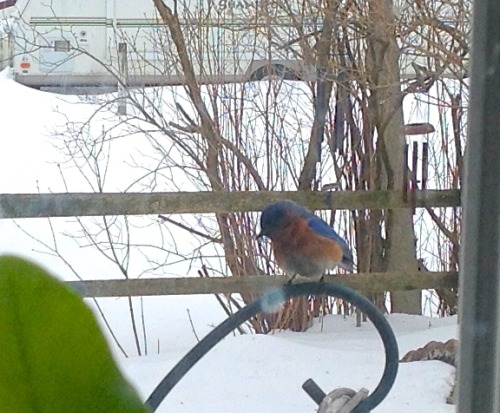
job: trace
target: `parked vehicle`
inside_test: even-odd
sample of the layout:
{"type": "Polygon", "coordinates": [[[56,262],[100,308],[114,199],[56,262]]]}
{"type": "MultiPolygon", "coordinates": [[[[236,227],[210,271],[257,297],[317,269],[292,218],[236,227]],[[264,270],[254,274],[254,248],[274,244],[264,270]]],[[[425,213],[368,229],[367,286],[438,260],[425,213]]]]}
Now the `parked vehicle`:
{"type": "MultiPolygon", "coordinates": [[[[0,0],[0,11],[10,16],[7,34],[1,41],[0,60],[13,66],[15,79],[20,83],[34,87],[116,87],[121,82],[129,86],[153,86],[183,84],[185,79],[179,64],[174,44],[157,13],[151,0],[119,0],[81,1],[53,0],[46,2],[27,0],[0,0]]],[[[313,62],[301,55],[299,48],[297,24],[305,35],[312,35],[322,28],[318,13],[294,13],[291,5],[287,11],[259,9],[253,0],[190,0],[174,2],[170,0],[165,3],[173,8],[177,5],[179,18],[196,76],[201,83],[224,83],[260,80],[269,76],[278,76],[292,80],[314,80],[317,76],[317,68],[313,62]]],[[[428,65],[428,59],[405,47],[402,56],[402,77],[406,79],[419,76],[428,65]]],[[[448,71],[442,75],[457,76],[452,72],[448,71]]]]}

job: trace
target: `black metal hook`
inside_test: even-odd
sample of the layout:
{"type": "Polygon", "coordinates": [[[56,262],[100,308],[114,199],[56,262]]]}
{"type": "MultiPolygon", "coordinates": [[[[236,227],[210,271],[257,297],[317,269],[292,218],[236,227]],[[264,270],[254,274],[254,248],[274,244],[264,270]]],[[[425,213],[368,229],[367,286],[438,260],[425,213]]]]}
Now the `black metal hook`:
{"type": "Polygon", "coordinates": [[[383,375],[376,389],[352,413],[366,413],[378,405],[383,400],[390,390],[396,378],[399,359],[397,342],[392,329],[382,313],[376,308],[374,304],[365,297],[345,286],[326,282],[308,282],[297,284],[287,284],[278,289],[271,290],[236,313],[231,316],[219,325],[185,355],[158,385],[147,400],[146,405],[154,412],[172,389],[189,370],[196,363],[221,340],[241,324],[261,312],[274,312],[286,300],[293,297],[315,295],[328,295],[351,302],[371,320],[381,337],[385,352],[385,367],[383,375]]]}

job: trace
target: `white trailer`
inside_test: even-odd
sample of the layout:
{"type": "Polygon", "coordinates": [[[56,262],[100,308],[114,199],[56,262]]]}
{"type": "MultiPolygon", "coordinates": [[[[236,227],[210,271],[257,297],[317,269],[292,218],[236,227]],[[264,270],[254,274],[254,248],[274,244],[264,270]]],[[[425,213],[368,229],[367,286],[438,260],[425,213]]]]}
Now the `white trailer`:
{"type": "MultiPolygon", "coordinates": [[[[121,80],[128,86],[153,86],[181,84],[185,81],[176,56],[175,47],[155,9],[152,0],[49,0],[45,1],[27,0],[0,0],[0,14],[8,12],[13,23],[3,49],[11,48],[11,56],[2,58],[4,62],[9,60],[13,66],[15,78],[20,83],[34,87],[117,87],[121,80]]],[[[271,73],[289,79],[314,80],[317,72],[313,63],[298,53],[299,43],[290,44],[290,39],[297,38],[297,17],[304,33],[311,33],[320,29],[319,13],[299,14],[292,19],[290,15],[293,5],[287,11],[257,9],[255,0],[168,0],[164,2],[178,13],[196,75],[201,83],[228,83],[262,79],[271,73]]],[[[402,78],[414,78],[416,68],[428,67],[428,60],[408,49],[402,49],[402,78]]],[[[457,73],[449,72],[454,78],[457,73]]]]}

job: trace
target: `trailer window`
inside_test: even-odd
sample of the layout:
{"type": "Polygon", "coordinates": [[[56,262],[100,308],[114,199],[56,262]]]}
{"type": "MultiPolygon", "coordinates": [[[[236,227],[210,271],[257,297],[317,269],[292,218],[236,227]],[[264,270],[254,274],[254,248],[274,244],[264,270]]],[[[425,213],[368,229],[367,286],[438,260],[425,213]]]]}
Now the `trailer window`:
{"type": "Polygon", "coordinates": [[[58,40],[54,41],[54,50],[57,52],[69,52],[70,50],[70,42],[66,40],[58,40]]]}

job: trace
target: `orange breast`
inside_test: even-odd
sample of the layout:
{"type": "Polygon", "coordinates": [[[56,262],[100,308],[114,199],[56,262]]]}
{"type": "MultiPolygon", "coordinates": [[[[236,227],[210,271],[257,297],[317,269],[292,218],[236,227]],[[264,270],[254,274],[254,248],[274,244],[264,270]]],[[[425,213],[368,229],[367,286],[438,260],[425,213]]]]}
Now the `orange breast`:
{"type": "Polygon", "coordinates": [[[310,228],[305,220],[294,220],[282,231],[281,236],[272,240],[275,257],[278,264],[288,273],[295,273],[306,276],[311,275],[321,275],[328,269],[334,268],[342,259],[343,255],[342,248],[334,241],[318,234],[310,228]]]}

